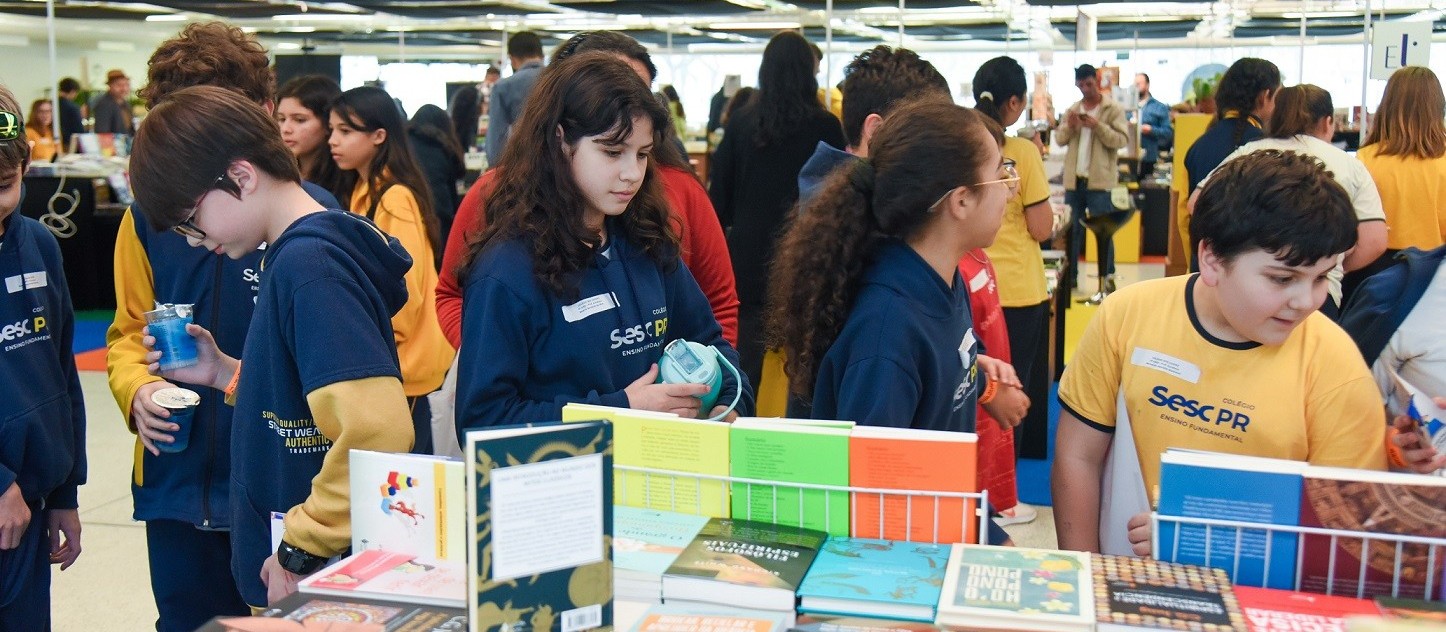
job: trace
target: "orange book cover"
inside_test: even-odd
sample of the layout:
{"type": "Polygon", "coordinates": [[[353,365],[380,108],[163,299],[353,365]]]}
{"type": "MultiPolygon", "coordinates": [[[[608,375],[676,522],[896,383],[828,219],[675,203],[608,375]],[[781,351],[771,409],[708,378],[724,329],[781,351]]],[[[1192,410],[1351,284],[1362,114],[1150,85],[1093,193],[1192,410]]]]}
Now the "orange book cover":
{"type": "MultiPolygon", "coordinates": [[[[975,434],[899,428],[856,426],[850,436],[850,486],[871,488],[971,493],[978,491],[977,438],[975,434]]],[[[850,520],[852,537],[939,543],[978,542],[977,501],[961,499],[855,492],[853,496],[850,520]]]]}

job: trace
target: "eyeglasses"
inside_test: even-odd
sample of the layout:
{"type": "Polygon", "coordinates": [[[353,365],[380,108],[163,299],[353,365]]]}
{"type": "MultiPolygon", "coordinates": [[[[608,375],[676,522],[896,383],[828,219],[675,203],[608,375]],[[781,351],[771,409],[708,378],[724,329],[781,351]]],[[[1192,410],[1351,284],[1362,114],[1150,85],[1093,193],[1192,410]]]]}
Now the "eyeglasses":
{"type": "Polygon", "coordinates": [[[21,127],[19,123],[20,119],[16,114],[5,111],[0,111],[0,141],[7,141],[19,139],[21,127]]]}
{"type": "Polygon", "coordinates": [[[215,179],[211,184],[200,196],[189,210],[188,217],[172,227],[172,231],[184,237],[200,241],[205,240],[207,236],[206,232],[195,225],[194,220],[201,204],[209,193],[217,189],[220,184],[226,180],[226,176],[223,174],[215,179]]]}
{"type": "MultiPolygon", "coordinates": [[[[970,185],[962,185],[969,187],[980,187],[992,184],[1001,183],[1005,183],[1011,195],[1017,191],[1020,178],[1016,166],[1016,161],[1012,160],[1004,160],[999,171],[1007,177],[977,183],[970,185]]],[[[959,187],[954,187],[947,191],[938,199],[928,207],[931,210],[941,203],[959,187]]]]}

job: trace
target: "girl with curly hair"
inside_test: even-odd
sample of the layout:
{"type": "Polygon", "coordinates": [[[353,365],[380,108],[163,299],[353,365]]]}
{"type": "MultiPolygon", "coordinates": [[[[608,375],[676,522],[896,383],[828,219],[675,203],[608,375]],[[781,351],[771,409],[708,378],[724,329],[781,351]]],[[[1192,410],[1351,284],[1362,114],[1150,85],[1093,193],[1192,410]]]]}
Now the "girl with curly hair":
{"type": "MultiPolygon", "coordinates": [[[[1017,178],[1006,170],[1001,151],[1002,130],[979,113],[937,98],[905,104],[885,118],[869,143],[869,158],[836,170],[781,237],[770,286],[770,343],[785,352],[785,368],[793,394],[812,398],[814,419],[850,419],[862,425],[906,427],[939,431],[974,432],[977,401],[988,409],[1001,388],[1018,388],[1017,378],[1008,365],[981,355],[969,305],[969,289],[957,267],[965,254],[992,243],[1017,178]]],[[[997,544],[1008,538],[996,528],[990,539],[997,544]]]]}
{"type": "MultiPolygon", "coordinates": [[[[611,54],[584,52],[550,66],[541,75],[501,157],[496,184],[484,203],[487,228],[470,246],[462,264],[462,354],[458,366],[456,423],[460,438],[467,428],[558,419],[565,403],[578,402],[699,416],[704,384],[655,384],[664,345],[678,338],[713,346],[735,367],[738,360],[692,275],[679,262],[679,246],[652,154],[670,123],[668,113],[631,68],[611,54]]],[[[728,374],[720,401],[742,394],[736,414],[750,414],[753,398],[746,380],[733,381],[728,374]]]]}

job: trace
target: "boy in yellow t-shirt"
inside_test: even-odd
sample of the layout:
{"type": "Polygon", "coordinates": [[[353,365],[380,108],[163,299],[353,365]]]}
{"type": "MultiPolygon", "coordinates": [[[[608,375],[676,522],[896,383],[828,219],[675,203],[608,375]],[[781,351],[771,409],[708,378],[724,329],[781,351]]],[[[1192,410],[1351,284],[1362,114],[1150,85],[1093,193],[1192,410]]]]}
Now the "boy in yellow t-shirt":
{"type": "MultiPolygon", "coordinates": [[[[1160,453],[1172,447],[1309,461],[1314,464],[1385,470],[1387,435],[1383,404],[1370,373],[1347,333],[1317,311],[1327,294],[1327,276],[1337,256],[1354,246],[1356,221],[1349,197],[1317,160],[1299,154],[1269,150],[1245,156],[1221,167],[1202,192],[1191,221],[1192,240],[1199,243],[1200,274],[1137,283],[1109,297],[1090,324],[1058,388],[1061,406],[1052,483],[1060,548],[1121,554],[1147,555],[1151,538],[1148,514],[1157,492],[1160,453]]],[[[1407,461],[1423,470],[1442,459],[1415,437],[1398,437],[1407,461]]]]}

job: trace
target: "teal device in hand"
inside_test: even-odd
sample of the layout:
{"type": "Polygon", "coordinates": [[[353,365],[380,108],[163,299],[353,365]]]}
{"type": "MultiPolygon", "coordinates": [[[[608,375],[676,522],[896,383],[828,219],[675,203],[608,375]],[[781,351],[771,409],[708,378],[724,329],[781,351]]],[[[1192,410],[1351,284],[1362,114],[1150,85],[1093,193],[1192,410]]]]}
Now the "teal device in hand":
{"type": "Polygon", "coordinates": [[[678,338],[667,345],[659,362],[658,383],[681,384],[702,384],[710,387],[710,392],[700,396],[700,416],[712,410],[720,397],[723,385],[723,375],[719,363],[726,365],[733,374],[738,385],[732,402],[724,412],[707,419],[720,420],[736,407],[741,396],[741,379],[738,371],[716,348],[678,338]]]}

